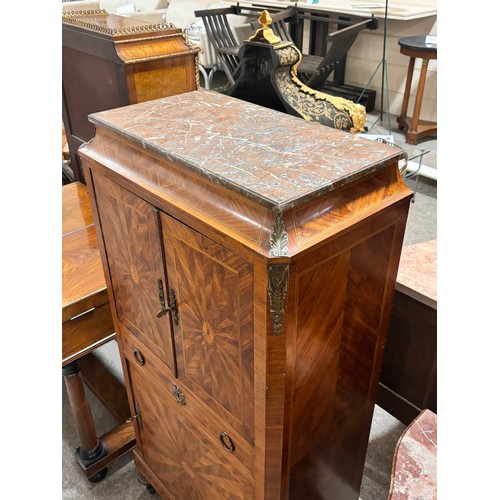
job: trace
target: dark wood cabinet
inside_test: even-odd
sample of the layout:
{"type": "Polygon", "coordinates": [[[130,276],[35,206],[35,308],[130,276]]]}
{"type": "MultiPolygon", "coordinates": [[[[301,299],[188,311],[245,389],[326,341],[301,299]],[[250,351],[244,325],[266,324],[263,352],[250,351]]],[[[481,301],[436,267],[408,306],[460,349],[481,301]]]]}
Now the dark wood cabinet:
{"type": "Polygon", "coordinates": [[[137,438],[135,465],[163,498],[180,500],[259,499],[358,499],[360,485],[411,192],[399,176],[398,161],[405,153],[394,148],[216,93],[202,90],[93,114],[90,119],[96,126],[96,137],[80,149],[98,228],[99,239],[137,438]]]}
{"type": "Polygon", "coordinates": [[[393,415],[406,425],[410,425],[424,409],[428,409],[437,414],[437,239],[406,246],[403,249],[397,279],[392,311],[377,398],[377,404],[393,415]]]}
{"type": "Polygon", "coordinates": [[[67,137],[72,169],[76,180],[85,182],[77,150],[80,145],[92,138],[95,128],[88,120],[88,115],[92,113],[189,91],[199,88],[198,56],[199,48],[192,46],[181,30],[174,27],[169,23],[153,24],[143,20],[109,14],[105,11],[82,11],[66,13],[62,18],[62,101],[63,121],[67,137]]]}

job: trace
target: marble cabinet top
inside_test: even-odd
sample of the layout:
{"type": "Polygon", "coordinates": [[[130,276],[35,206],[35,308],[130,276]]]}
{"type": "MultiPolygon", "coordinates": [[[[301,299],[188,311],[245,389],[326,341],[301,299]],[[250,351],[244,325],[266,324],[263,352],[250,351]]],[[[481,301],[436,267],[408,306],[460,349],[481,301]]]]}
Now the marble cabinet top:
{"type": "Polygon", "coordinates": [[[97,126],[110,130],[142,148],[194,171],[269,208],[283,210],[293,207],[377,171],[407,155],[403,150],[363,138],[361,134],[354,135],[250,103],[212,91],[200,90],[96,113],[89,116],[89,120],[97,126]]]}

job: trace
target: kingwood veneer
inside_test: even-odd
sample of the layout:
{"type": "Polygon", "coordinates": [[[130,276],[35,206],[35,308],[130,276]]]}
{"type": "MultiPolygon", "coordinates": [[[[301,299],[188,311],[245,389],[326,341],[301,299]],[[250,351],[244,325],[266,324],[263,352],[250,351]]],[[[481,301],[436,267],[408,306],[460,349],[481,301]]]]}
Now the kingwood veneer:
{"type": "Polygon", "coordinates": [[[94,114],[89,118],[96,126],[96,136],[80,150],[87,178],[124,370],[137,439],[134,455],[137,467],[163,498],[180,500],[259,499],[358,499],[360,484],[411,192],[399,176],[398,161],[406,154],[401,150],[210,91],[197,91],[94,114]]]}

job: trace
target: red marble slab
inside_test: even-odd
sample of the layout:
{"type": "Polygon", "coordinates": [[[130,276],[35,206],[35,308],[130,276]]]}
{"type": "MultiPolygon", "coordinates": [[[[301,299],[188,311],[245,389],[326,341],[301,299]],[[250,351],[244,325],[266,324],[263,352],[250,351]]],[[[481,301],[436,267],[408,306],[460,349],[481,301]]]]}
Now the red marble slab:
{"type": "Polygon", "coordinates": [[[435,413],[427,409],[422,411],[419,415],[405,431],[397,444],[393,461],[391,484],[388,500],[437,500],[437,417],[435,413]]]}
{"type": "Polygon", "coordinates": [[[403,150],[319,124],[311,122],[212,91],[200,90],[96,113],[89,116],[89,120],[97,126],[110,130],[126,138],[129,142],[182,165],[271,209],[285,210],[385,168],[389,164],[408,155],[403,150]]]}
{"type": "Polygon", "coordinates": [[[397,276],[396,289],[437,310],[437,239],[403,247],[397,276]]]}

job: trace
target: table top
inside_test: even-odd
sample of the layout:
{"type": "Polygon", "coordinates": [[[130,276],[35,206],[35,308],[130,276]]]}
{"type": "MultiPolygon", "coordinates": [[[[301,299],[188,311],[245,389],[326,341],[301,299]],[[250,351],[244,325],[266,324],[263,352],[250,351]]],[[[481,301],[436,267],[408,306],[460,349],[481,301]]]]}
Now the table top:
{"type": "Polygon", "coordinates": [[[437,239],[409,245],[403,247],[399,266],[395,289],[437,310],[437,239]]]}
{"type": "MultiPolygon", "coordinates": [[[[316,4],[309,4],[305,1],[269,0],[240,0],[231,2],[233,4],[238,3],[244,5],[279,7],[286,8],[290,6],[295,6],[309,10],[327,11],[345,14],[349,14],[361,17],[370,17],[374,15],[379,18],[383,18],[385,14],[385,1],[342,0],[321,0],[316,4]]],[[[410,20],[423,18],[437,15],[437,8],[432,6],[413,5],[401,4],[395,4],[391,1],[388,5],[387,14],[387,19],[394,20],[410,20]]]]}
{"type": "Polygon", "coordinates": [[[88,119],[98,127],[102,127],[153,153],[176,163],[268,208],[280,211],[295,207],[377,172],[406,156],[399,148],[364,139],[361,134],[351,134],[212,91],[200,90],[91,114],[88,119]]]}
{"type": "Polygon", "coordinates": [[[91,209],[86,187],[79,181],[62,186],[62,302],[63,322],[94,307],[105,304],[109,301],[102,264],[98,247],[96,231],[93,222],[91,209]]]}
{"type": "Polygon", "coordinates": [[[402,47],[410,49],[414,49],[422,51],[435,52],[437,51],[437,36],[433,35],[424,35],[420,36],[411,36],[398,39],[398,44],[402,47]]]}

